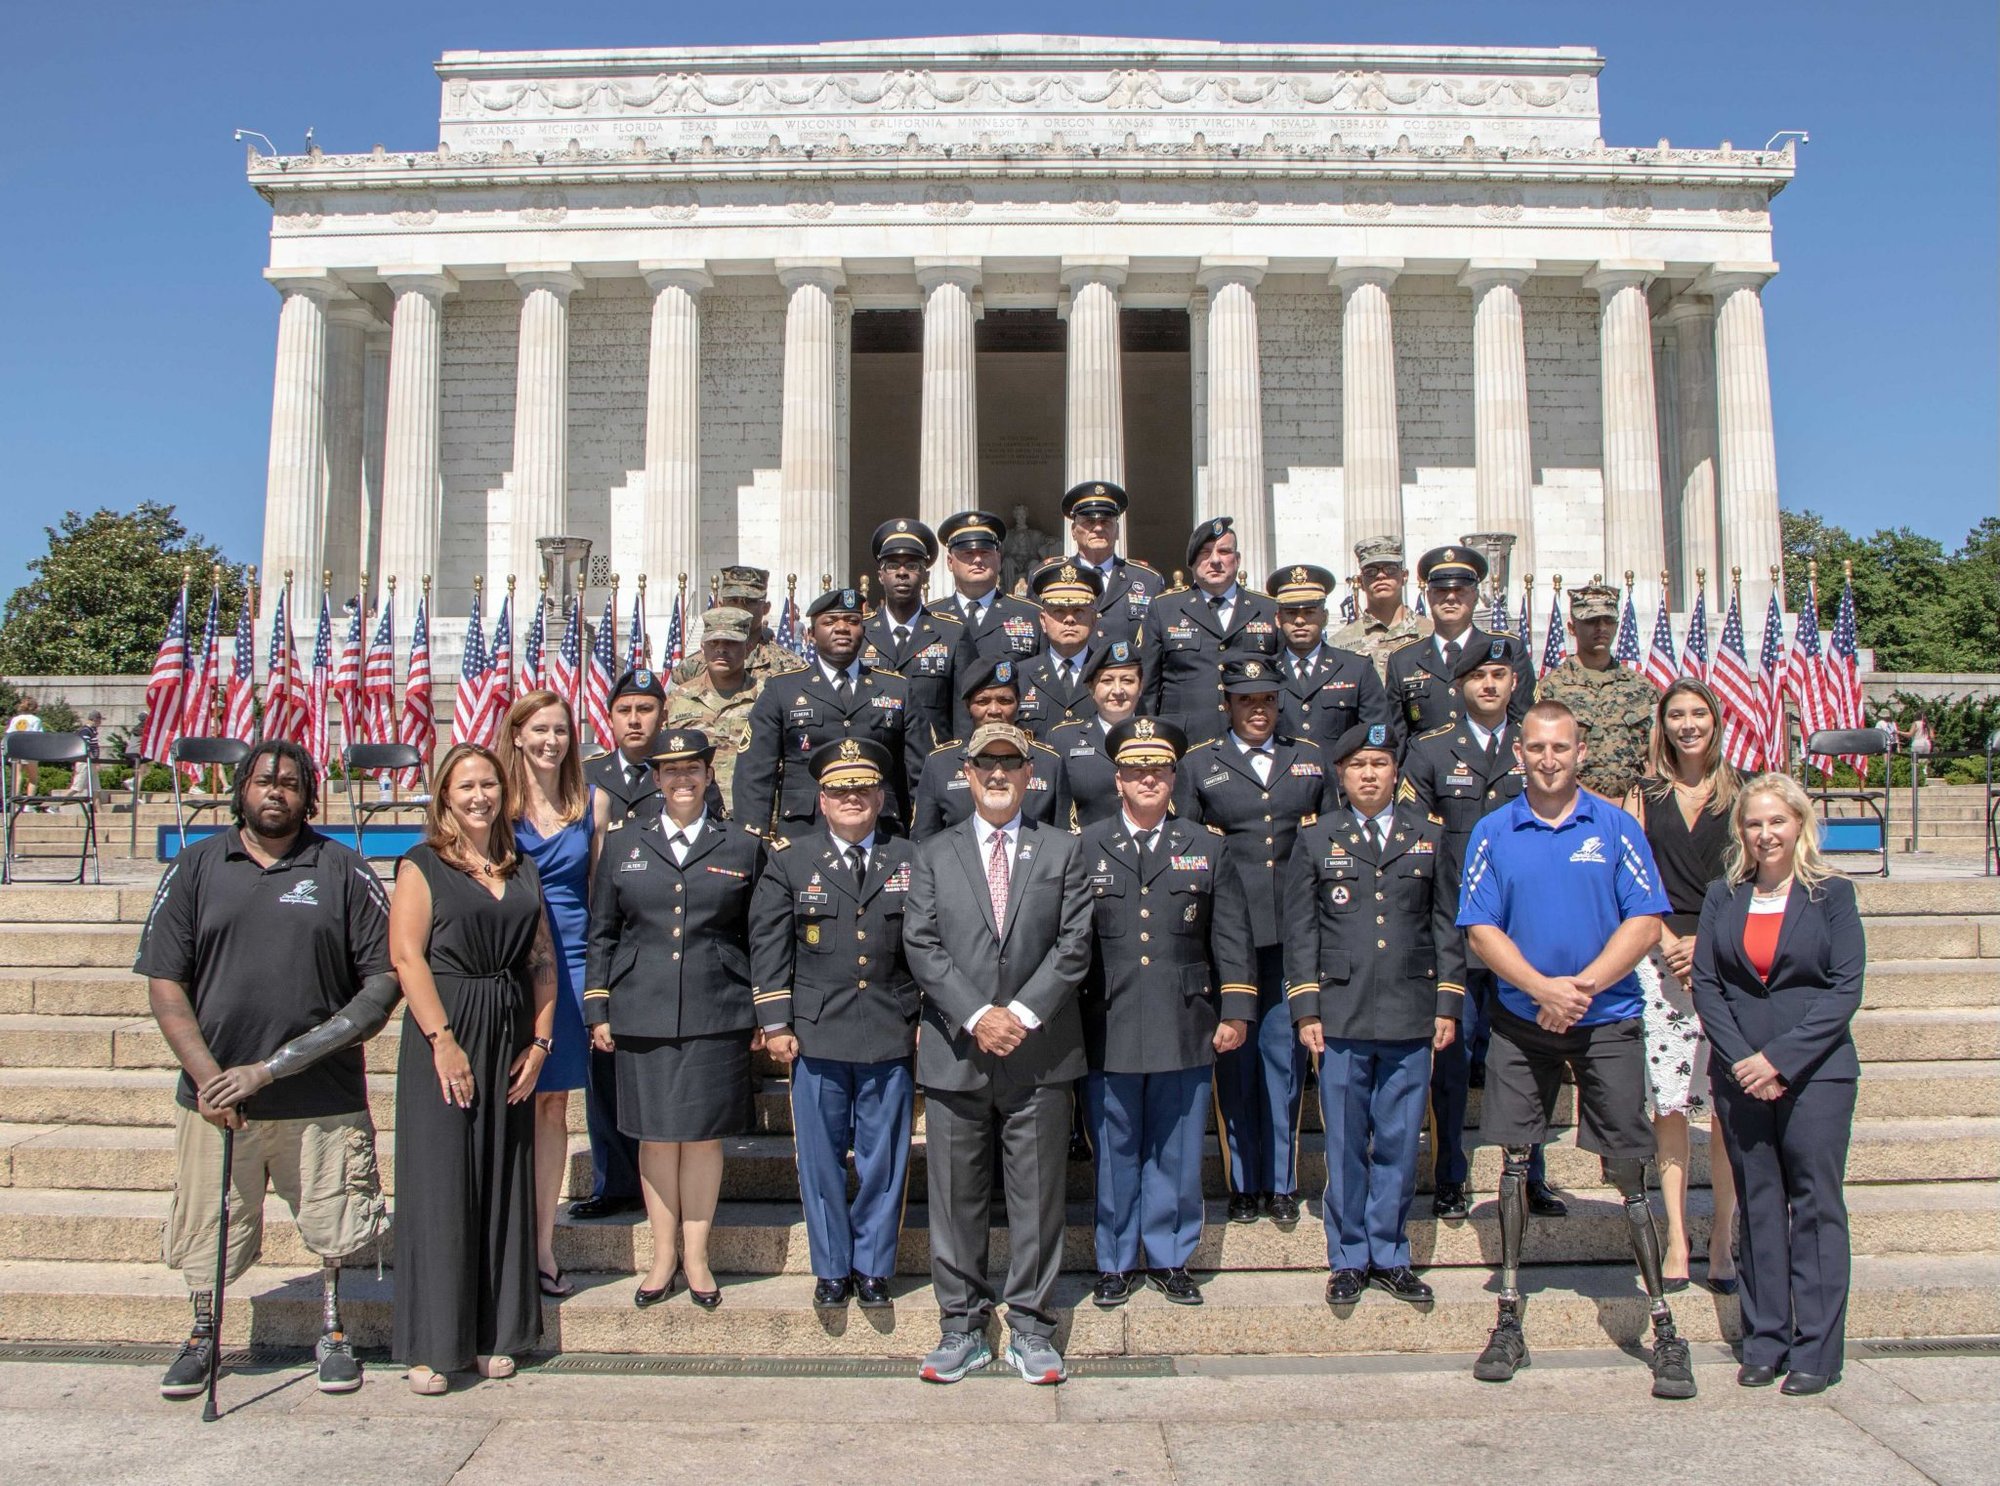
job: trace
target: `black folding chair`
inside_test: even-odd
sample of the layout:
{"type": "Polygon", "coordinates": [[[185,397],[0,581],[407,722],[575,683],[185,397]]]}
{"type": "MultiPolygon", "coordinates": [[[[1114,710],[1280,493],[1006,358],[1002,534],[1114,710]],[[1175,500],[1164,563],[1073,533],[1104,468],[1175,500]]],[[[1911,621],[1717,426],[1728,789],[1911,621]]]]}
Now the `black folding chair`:
{"type": "Polygon", "coordinates": [[[406,769],[423,770],[423,758],[413,744],[395,743],[348,745],[342,753],[347,794],[356,836],[356,848],[365,859],[369,859],[365,838],[367,821],[381,815],[412,811],[421,813],[427,810],[430,797],[427,792],[388,798],[367,799],[361,785],[361,775],[406,769]]]}
{"type": "Polygon", "coordinates": [[[25,812],[58,812],[73,808],[81,811],[82,831],[75,876],[53,880],[83,882],[88,867],[92,884],[101,881],[96,811],[96,771],[87,768],[90,747],[78,734],[22,731],[6,733],[0,744],[0,810],[4,810],[4,846],[0,846],[0,883],[14,882],[16,862],[40,859],[67,859],[67,852],[19,852],[16,848],[18,817],[25,812]],[[22,794],[14,789],[15,766],[25,764],[71,767],[73,779],[82,778],[82,793],[62,795],[22,794]]]}
{"type": "Polygon", "coordinates": [[[2000,867],[2000,789],[1996,789],[1995,766],[1995,755],[2000,752],[2000,730],[1996,730],[1985,743],[1985,815],[1984,870],[1986,875],[1993,875],[2000,867]]]}
{"type": "Polygon", "coordinates": [[[1887,761],[1894,749],[1886,734],[1875,727],[1847,730],[1820,730],[1806,738],[1804,753],[1827,758],[1850,756],[1885,757],[1884,782],[1879,789],[1863,785],[1854,789],[1831,788],[1823,774],[1821,787],[1809,792],[1819,808],[1820,849],[1828,855],[1878,855],[1879,866],[1864,875],[1890,876],[1890,796],[1887,761]],[[1851,813],[1834,814],[1836,804],[1853,806],[1851,813]]]}
{"type": "Polygon", "coordinates": [[[186,849],[188,824],[204,812],[229,810],[233,797],[227,793],[203,793],[183,792],[181,765],[227,769],[233,785],[234,772],[249,754],[251,745],[235,738],[203,736],[178,738],[170,747],[168,760],[172,781],[179,845],[186,849]]]}

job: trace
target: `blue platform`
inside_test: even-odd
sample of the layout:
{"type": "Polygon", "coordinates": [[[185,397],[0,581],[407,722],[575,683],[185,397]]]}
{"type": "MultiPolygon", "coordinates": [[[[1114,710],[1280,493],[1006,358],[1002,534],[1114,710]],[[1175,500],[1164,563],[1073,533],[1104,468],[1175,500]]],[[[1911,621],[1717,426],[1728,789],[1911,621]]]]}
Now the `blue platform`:
{"type": "MultiPolygon", "coordinates": [[[[423,839],[423,830],[420,824],[385,824],[369,827],[367,834],[367,855],[372,860],[392,860],[400,857],[423,839]]],[[[156,859],[163,862],[173,860],[181,850],[181,833],[176,826],[162,825],[157,828],[156,859]]],[[[361,850],[354,827],[318,825],[314,826],[330,839],[357,850],[361,850]]],[[[189,843],[226,832],[230,827],[220,824],[189,826],[185,834],[189,843]]]]}

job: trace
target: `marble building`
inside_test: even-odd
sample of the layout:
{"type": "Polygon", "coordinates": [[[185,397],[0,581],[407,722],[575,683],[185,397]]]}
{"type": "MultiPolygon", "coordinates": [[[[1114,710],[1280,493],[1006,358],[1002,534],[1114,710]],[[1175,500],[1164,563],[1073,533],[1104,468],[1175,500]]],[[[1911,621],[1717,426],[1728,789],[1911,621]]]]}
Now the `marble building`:
{"type": "Polygon", "coordinates": [[[1793,175],[1792,151],[1606,144],[1594,50],[1322,46],[1006,36],[769,47],[445,54],[435,145],[249,160],[248,181],[273,209],[268,278],[280,301],[262,571],[296,570],[302,619],[323,568],[342,595],[394,575],[404,596],[430,573],[443,634],[468,608],[473,580],[533,582],[539,536],[590,538],[596,581],[647,573],[657,633],[677,575],[744,560],[813,582],[866,568],[868,532],[887,516],[985,506],[1059,538],[1059,493],[1075,479],[1115,477],[1133,492],[1127,546],[1169,572],[1196,518],[1234,513],[1252,572],[1311,558],[1348,574],[1355,537],[1398,531],[1413,551],[1478,530],[1517,533],[1512,571],[1575,582],[1632,569],[1647,614],[1665,570],[1678,609],[1706,570],[1713,607],[1728,568],[1742,569],[1746,614],[1761,613],[1780,542],[1762,288],[1774,273],[1770,202],[1793,175]]]}

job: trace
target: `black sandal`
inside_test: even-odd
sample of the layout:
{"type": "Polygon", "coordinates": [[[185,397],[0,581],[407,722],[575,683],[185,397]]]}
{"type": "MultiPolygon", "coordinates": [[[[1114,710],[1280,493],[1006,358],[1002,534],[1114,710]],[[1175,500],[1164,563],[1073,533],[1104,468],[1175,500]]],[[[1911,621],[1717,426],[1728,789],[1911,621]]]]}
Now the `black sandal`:
{"type": "Polygon", "coordinates": [[[575,1293],[576,1287],[572,1282],[568,1281],[565,1273],[559,1266],[554,1274],[538,1270],[539,1291],[542,1295],[551,1298],[565,1298],[575,1293]]]}

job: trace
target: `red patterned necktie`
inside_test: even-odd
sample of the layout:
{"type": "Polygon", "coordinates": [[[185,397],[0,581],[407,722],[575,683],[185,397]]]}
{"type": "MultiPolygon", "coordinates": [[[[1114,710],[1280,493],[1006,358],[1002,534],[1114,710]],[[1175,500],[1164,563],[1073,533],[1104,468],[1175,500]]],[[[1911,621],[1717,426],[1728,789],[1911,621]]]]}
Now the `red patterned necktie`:
{"type": "Polygon", "coordinates": [[[987,868],[988,883],[996,927],[1004,924],[1009,897],[1010,877],[1010,863],[1007,831],[1001,830],[994,833],[987,868]]]}

